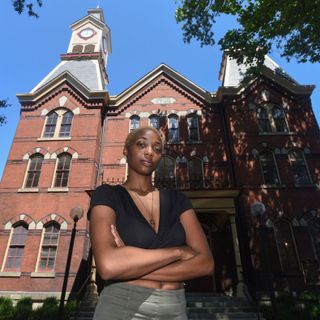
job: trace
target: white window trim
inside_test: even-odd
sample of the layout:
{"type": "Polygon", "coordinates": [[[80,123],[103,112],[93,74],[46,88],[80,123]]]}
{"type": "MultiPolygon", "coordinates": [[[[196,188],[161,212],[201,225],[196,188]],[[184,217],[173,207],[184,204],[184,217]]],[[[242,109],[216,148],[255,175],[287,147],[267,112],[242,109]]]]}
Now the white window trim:
{"type": "Polygon", "coordinates": [[[65,108],[60,108],[50,111],[46,116],[42,130],[40,138],[37,139],[37,141],[56,140],[70,140],[71,138],[71,133],[74,121],[74,114],[72,110],[65,108]],[[59,137],[59,135],[62,123],[63,115],[68,112],[72,112],[73,114],[73,118],[71,124],[70,132],[70,136],[68,137],[59,137]],[[54,113],[55,112],[58,116],[53,137],[44,137],[45,130],[48,118],[50,114],[54,113]]]}
{"type": "MultiPolygon", "coordinates": [[[[59,225],[59,232],[57,244],[56,246],[57,248],[55,259],[54,267],[53,267],[52,271],[47,270],[47,269],[44,271],[39,270],[39,264],[41,256],[42,246],[46,228],[45,226],[42,227],[42,231],[40,243],[38,250],[37,260],[36,263],[35,272],[31,273],[34,274],[30,276],[35,277],[41,277],[41,274],[46,276],[44,277],[47,277],[49,274],[49,278],[51,276],[55,277],[55,272],[56,262],[59,244],[60,239],[61,225],[59,225]]],[[[51,223],[55,224],[54,223],[58,225],[57,223],[53,221],[48,221],[50,222],[46,223],[46,226],[51,224],[51,223]]]]}
{"type": "Polygon", "coordinates": [[[262,104],[257,106],[256,109],[257,124],[258,126],[259,134],[264,135],[286,135],[290,134],[290,131],[286,115],[285,114],[283,106],[277,104],[271,103],[265,103],[267,104],[262,104]],[[279,132],[277,131],[274,119],[272,113],[273,108],[276,108],[274,107],[281,109],[284,115],[284,120],[286,127],[287,131],[283,131],[279,132]],[[257,111],[260,107],[266,110],[270,125],[271,129],[271,132],[269,132],[261,131],[259,124],[258,112],[257,111]]]}
{"type": "Polygon", "coordinates": [[[197,113],[195,112],[191,114],[190,114],[186,117],[187,119],[187,126],[188,134],[188,138],[187,142],[190,143],[198,143],[202,140],[200,138],[199,121],[199,117],[197,113]],[[190,129],[188,121],[188,118],[191,118],[194,117],[197,119],[197,133],[198,139],[196,140],[191,140],[190,137],[190,129]]]}
{"type": "MultiPolygon", "coordinates": [[[[27,188],[26,185],[28,173],[30,166],[32,158],[32,157],[35,154],[31,155],[28,160],[28,164],[26,169],[25,172],[22,186],[19,190],[18,188],[18,192],[37,192],[39,191],[39,187],[33,187],[27,188]]],[[[41,176],[41,170],[40,172],[40,176],[41,176]]],[[[42,155],[43,156],[43,160],[44,160],[44,156],[42,155]]],[[[40,154],[42,153],[37,153],[40,154]]],[[[40,177],[38,178],[40,179],[40,177]]]]}
{"type": "Polygon", "coordinates": [[[170,113],[167,118],[168,137],[168,140],[165,142],[168,144],[179,144],[181,143],[180,138],[180,118],[178,114],[174,113],[170,113]],[[171,117],[176,117],[178,122],[178,140],[176,141],[170,141],[169,139],[170,123],[170,118],[173,118],[171,117]]]}
{"type": "Polygon", "coordinates": [[[278,187],[282,185],[281,177],[279,173],[278,165],[276,160],[275,155],[273,150],[265,149],[263,149],[259,151],[259,153],[258,158],[261,172],[262,180],[263,178],[263,183],[260,185],[271,187],[278,187]],[[260,157],[260,153],[265,152],[263,151],[267,151],[272,153],[273,161],[276,169],[278,180],[279,178],[279,183],[277,184],[269,184],[265,183],[265,177],[264,179],[263,169],[261,163],[260,157]]]}
{"type": "Polygon", "coordinates": [[[202,178],[202,185],[203,189],[205,186],[204,169],[204,164],[202,159],[197,157],[194,157],[188,161],[187,162],[187,171],[188,185],[189,189],[190,187],[190,181],[189,168],[189,164],[192,160],[196,159],[200,160],[201,164],[202,178]]]}
{"type": "MultiPolygon", "coordinates": [[[[57,155],[54,171],[53,173],[53,177],[52,181],[51,186],[52,187],[48,188],[48,192],[66,192],[70,189],[67,187],[56,187],[54,186],[55,182],[57,168],[59,160],[59,155],[57,155]]],[[[72,165],[72,160],[73,158],[71,154],[67,152],[64,152],[60,154],[66,153],[70,155],[71,157],[69,172],[68,180],[68,184],[69,186],[69,182],[72,165]]]]}
{"type": "MultiPolygon", "coordinates": [[[[303,159],[307,172],[308,177],[310,182],[307,184],[296,184],[294,181],[294,186],[297,187],[313,186],[314,184],[313,180],[310,173],[309,166],[306,160],[305,155],[303,151],[304,150],[298,149],[292,149],[288,151],[288,159],[291,167],[292,165],[292,161],[290,159],[289,155],[292,151],[297,150],[302,154],[303,159]]],[[[293,174],[292,170],[291,173],[293,174]]]]}

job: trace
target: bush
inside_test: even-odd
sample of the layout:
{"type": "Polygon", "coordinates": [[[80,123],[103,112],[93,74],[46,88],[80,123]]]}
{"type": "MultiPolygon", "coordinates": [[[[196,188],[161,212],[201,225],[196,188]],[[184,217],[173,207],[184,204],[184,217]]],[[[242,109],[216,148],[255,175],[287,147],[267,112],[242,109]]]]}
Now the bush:
{"type": "Polygon", "coordinates": [[[77,301],[75,300],[69,300],[64,307],[63,314],[63,320],[69,320],[73,312],[76,310],[77,306],[77,301]]]}
{"type": "Polygon", "coordinates": [[[14,309],[13,304],[11,299],[9,298],[0,297],[0,320],[12,320],[14,315],[14,309]]]}
{"type": "Polygon", "coordinates": [[[43,305],[39,308],[33,311],[31,320],[44,320],[42,319],[49,320],[57,320],[58,318],[58,313],[59,309],[58,304],[58,300],[54,297],[49,297],[44,300],[43,305]]]}
{"type": "Polygon", "coordinates": [[[28,320],[31,318],[32,312],[32,305],[33,303],[32,298],[28,297],[27,297],[19,300],[15,308],[14,320],[28,320]]]}

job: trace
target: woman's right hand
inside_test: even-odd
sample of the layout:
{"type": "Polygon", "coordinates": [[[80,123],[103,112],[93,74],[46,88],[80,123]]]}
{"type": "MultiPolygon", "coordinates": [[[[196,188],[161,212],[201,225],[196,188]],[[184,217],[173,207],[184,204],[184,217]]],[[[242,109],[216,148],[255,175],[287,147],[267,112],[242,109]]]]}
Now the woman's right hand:
{"type": "Polygon", "coordinates": [[[183,246],[178,249],[180,249],[181,259],[179,260],[188,260],[192,258],[197,255],[197,251],[196,253],[191,247],[187,246],[183,246]]]}

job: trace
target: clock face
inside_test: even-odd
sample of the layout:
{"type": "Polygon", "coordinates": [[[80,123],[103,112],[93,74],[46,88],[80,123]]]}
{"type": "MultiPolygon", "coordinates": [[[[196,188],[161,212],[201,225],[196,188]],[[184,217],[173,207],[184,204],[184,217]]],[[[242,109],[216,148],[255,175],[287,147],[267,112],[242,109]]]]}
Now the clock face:
{"type": "Polygon", "coordinates": [[[89,28],[84,28],[86,29],[81,30],[79,34],[80,37],[84,39],[88,39],[92,37],[96,33],[93,29],[89,28]]]}

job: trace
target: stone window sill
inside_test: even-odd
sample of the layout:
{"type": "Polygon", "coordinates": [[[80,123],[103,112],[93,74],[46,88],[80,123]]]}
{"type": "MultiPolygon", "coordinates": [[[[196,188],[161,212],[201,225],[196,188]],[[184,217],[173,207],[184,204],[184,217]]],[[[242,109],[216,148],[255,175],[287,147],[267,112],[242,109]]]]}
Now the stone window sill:
{"type": "Polygon", "coordinates": [[[280,188],[284,188],[287,186],[283,184],[263,184],[262,183],[261,188],[274,189],[280,188]]]}
{"type": "Polygon", "coordinates": [[[294,135],[297,133],[293,132],[260,132],[257,134],[264,136],[274,136],[281,135],[279,136],[283,135],[281,136],[285,135],[283,136],[288,135],[294,135]]]}
{"type": "Polygon", "coordinates": [[[32,272],[31,274],[31,278],[55,278],[55,272],[41,272],[37,271],[39,272],[32,272]]]}
{"type": "Polygon", "coordinates": [[[68,192],[69,190],[69,188],[67,187],[62,187],[60,188],[57,187],[53,188],[48,188],[48,192],[58,192],[56,193],[63,192],[61,193],[65,192],[68,192]]]}
{"type": "Polygon", "coordinates": [[[37,138],[37,141],[66,141],[71,140],[71,137],[44,137],[40,138],[37,138]]]}
{"type": "Polygon", "coordinates": [[[17,192],[24,193],[35,193],[39,192],[39,188],[21,188],[17,190],[19,191],[17,192]]]}
{"type": "Polygon", "coordinates": [[[8,277],[17,278],[21,277],[21,272],[7,271],[2,271],[4,272],[0,272],[0,277],[8,277]]]}

